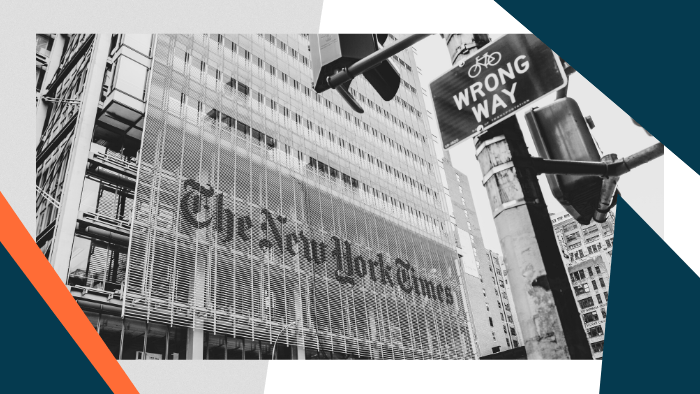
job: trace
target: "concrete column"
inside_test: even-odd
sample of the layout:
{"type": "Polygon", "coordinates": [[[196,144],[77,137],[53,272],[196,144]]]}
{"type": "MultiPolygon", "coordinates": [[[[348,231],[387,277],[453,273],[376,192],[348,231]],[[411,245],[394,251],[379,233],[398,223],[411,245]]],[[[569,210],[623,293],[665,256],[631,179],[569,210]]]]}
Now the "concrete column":
{"type": "MultiPolygon", "coordinates": [[[[52,49],[48,59],[47,66],[41,88],[40,89],[40,94],[44,94],[47,86],[56,72],[60,64],[61,57],[66,41],[65,37],[57,33],[52,44],[52,49]]],[[[40,99],[37,105],[36,132],[36,145],[38,145],[40,141],[49,106],[48,104],[40,99]]]]}
{"type": "Polygon", "coordinates": [[[79,111],[74,131],[73,142],[62,193],[51,255],[49,260],[59,276],[64,282],[67,280],[70,260],[77,219],[93,132],[101,93],[104,74],[110,46],[110,34],[102,34],[94,36],[94,45],[86,78],[86,85],[79,111]]]}
{"type": "Polygon", "coordinates": [[[203,329],[195,329],[189,328],[187,331],[187,337],[186,360],[203,360],[204,333],[203,329]]]}
{"type": "Polygon", "coordinates": [[[295,346],[293,347],[294,355],[293,353],[293,358],[299,360],[305,360],[305,348],[302,346],[295,346]]]}
{"type": "Polygon", "coordinates": [[[516,118],[512,116],[475,140],[476,154],[484,176],[483,182],[488,194],[504,255],[504,262],[507,267],[515,307],[520,323],[528,359],[592,359],[585,332],[581,323],[575,299],[568,281],[568,275],[560,255],[547,209],[535,173],[527,169],[514,167],[514,159],[530,157],[516,118]]]}

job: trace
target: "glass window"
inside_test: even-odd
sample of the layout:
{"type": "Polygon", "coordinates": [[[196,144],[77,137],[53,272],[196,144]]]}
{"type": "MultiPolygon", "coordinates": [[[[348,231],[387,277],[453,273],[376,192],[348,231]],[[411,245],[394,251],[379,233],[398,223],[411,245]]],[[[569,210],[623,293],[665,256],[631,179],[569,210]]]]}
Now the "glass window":
{"type": "Polygon", "coordinates": [[[225,339],[226,339],[224,335],[218,335],[205,332],[204,335],[204,359],[211,360],[224,360],[226,351],[225,346],[225,339]]]}
{"type": "Polygon", "coordinates": [[[584,322],[587,323],[599,320],[598,317],[597,313],[594,311],[592,312],[591,312],[584,314],[584,322]]]}
{"type": "Polygon", "coordinates": [[[310,348],[306,348],[305,350],[306,354],[305,355],[307,360],[313,359],[328,360],[332,359],[333,357],[332,353],[329,351],[321,350],[317,350],[310,348]]]}
{"type": "Polygon", "coordinates": [[[88,319],[91,323],[93,327],[96,331],[100,331],[98,330],[99,322],[99,313],[88,311],[84,311],[85,314],[88,319]]]}
{"type": "Polygon", "coordinates": [[[96,212],[97,206],[98,195],[100,187],[100,183],[94,180],[90,179],[85,179],[80,205],[80,211],[94,213],[96,212]]]}
{"type": "Polygon", "coordinates": [[[140,100],[144,100],[145,89],[145,85],[147,74],[147,68],[144,66],[128,58],[121,56],[118,62],[118,68],[115,88],[140,100]]]}
{"type": "Polygon", "coordinates": [[[50,38],[43,35],[37,34],[36,37],[36,53],[42,53],[42,50],[50,50],[51,43],[52,41],[50,38]]]}
{"type": "Polygon", "coordinates": [[[142,321],[128,319],[124,319],[124,323],[123,346],[121,359],[128,360],[143,359],[144,342],[146,330],[146,323],[142,321]]]}
{"type": "Polygon", "coordinates": [[[116,291],[121,289],[121,285],[125,276],[127,249],[121,246],[108,244],[100,241],[88,239],[80,236],[76,236],[74,242],[69,272],[68,284],[74,286],[83,286],[110,291],[116,291]]]}
{"type": "Polygon", "coordinates": [[[588,336],[592,338],[601,335],[603,335],[602,327],[600,326],[593,326],[595,327],[591,327],[588,331],[588,336]]]}
{"type": "Polygon", "coordinates": [[[226,346],[226,350],[227,354],[226,358],[229,360],[238,360],[243,359],[243,339],[239,338],[227,337],[226,346]]]}
{"type": "Polygon", "coordinates": [[[183,49],[175,47],[173,51],[173,66],[174,70],[184,74],[186,69],[186,64],[188,60],[188,55],[183,49]]]}
{"type": "Polygon", "coordinates": [[[119,359],[122,335],[122,321],[121,317],[117,316],[102,314],[100,318],[100,337],[116,359],[119,359]]]}
{"type": "Polygon", "coordinates": [[[165,359],[167,332],[168,331],[167,326],[161,324],[149,323],[148,325],[146,343],[146,359],[151,360],[161,360],[165,359]]]}
{"type": "Polygon", "coordinates": [[[260,349],[258,341],[252,341],[245,339],[244,342],[244,351],[246,360],[256,360],[260,359],[260,349]]]}
{"type": "MultiPolygon", "coordinates": [[[[264,341],[260,341],[259,343],[260,349],[261,359],[265,360],[269,360],[272,359],[272,349],[273,345],[270,343],[264,341]]],[[[278,346],[275,350],[277,351],[278,346]]]]}
{"type": "Polygon", "coordinates": [[[579,301],[580,307],[582,308],[586,308],[590,307],[594,305],[594,301],[593,301],[592,297],[590,297],[580,300],[579,301]]]}
{"type": "Polygon", "coordinates": [[[91,241],[86,238],[75,236],[70,262],[68,285],[85,285],[87,281],[87,267],[91,246],[91,241]]]}
{"type": "Polygon", "coordinates": [[[603,350],[604,345],[604,341],[599,341],[601,342],[592,343],[591,345],[593,349],[594,353],[602,352],[603,350]]]}
{"type": "Polygon", "coordinates": [[[123,43],[133,49],[145,55],[150,55],[151,42],[152,36],[149,34],[125,34],[124,37],[123,43]]]}
{"type": "Polygon", "coordinates": [[[280,360],[290,360],[293,358],[292,355],[292,347],[284,344],[277,343],[277,345],[275,349],[276,354],[274,358],[280,360]]]}
{"type": "Polygon", "coordinates": [[[183,328],[173,327],[169,327],[168,360],[177,360],[186,359],[187,333],[187,329],[183,328]]]}

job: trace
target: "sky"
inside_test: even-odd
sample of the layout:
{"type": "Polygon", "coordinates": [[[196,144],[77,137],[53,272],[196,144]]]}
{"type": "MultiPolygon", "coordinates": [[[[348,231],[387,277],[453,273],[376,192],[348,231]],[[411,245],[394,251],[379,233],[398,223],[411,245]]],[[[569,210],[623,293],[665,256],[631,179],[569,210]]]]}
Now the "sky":
{"type": "MultiPolygon", "coordinates": [[[[658,141],[645,133],[643,129],[633,124],[630,117],[579,73],[570,76],[568,96],[576,100],[585,116],[591,116],[595,124],[592,134],[604,154],[616,153],[620,158],[629,155],[654,144],[658,141]]],[[[658,209],[663,198],[663,159],[657,159],[623,176],[618,184],[621,193],[634,209],[646,213],[645,219],[658,232],[662,235],[663,219],[663,212],[658,209]]],[[[476,159],[473,139],[469,138],[450,148],[450,153],[454,167],[467,175],[471,189],[486,248],[502,253],[486,191],[482,184],[483,175],[476,159]]],[[[416,61],[420,72],[421,85],[427,93],[426,102],[432,133],[439,136],[439,130],[432,101],[429,84],[452,68],[446,43],[439,34],[434,34],[413,46],[417,51],[416,61]]],[[[523,107],[516,115],[518,119],[531,155],[538,156],[523,116],[531,106],[544,106],[554,101],[556,93],[551,93],[531,105],[523,107]]],[[[553,196],[544,175],[540,175],[538,179],[550,213],[558,213],[565,210],[553,196]]],[[[491,34],[491,39],[498,39],[504,35],[491,34]]]]}

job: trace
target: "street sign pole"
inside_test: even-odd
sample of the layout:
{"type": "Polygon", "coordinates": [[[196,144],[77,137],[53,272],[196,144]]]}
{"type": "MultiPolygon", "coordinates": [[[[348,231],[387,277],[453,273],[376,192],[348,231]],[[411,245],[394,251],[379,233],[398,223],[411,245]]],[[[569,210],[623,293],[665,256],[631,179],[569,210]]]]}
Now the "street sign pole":
{"type": "Polygon", "coordinates": [[[528,160],[530,156],[516,117],[512,116],[475,139],[476,155],[484,175],[483,183],[488,194],[508,273],[528,359],[592,359],[592,354],[568,278],[568,274],[561,257],[547,207],[534,169],[519,166],[517,162],[528,160]]]}
{"type": "MultiPolygon", "coordinates": [[[[488,72],[496,76],[481,75],[482,81],[471,80],[464,90],[461,98],[457,92],[449,92],[449,83],[440,84],[438,80],[431,84],[439,123],[446,147],[478,132],[475,117],[489,115],[487,130],[475,137],[476,155],[484,175],[483,182],[489,198],[513,293],[514,303],[521,326],[528,359],[592,359],[592,355],[564,264],[560,254],[547,208],[534,169],[520,165],[531,158],[514,112],[518,105],[516,93],[525,91],[529,96],[525,99],[531,102],[547,92],[542,85],[560,89],[561,81],[546,81],[538,86],[533,86],[527,72],[537,59],[537,53],[527,52],[525,59],[511,47],[496,46],[504,43],[493,42],[475,56],[450,54],[454,65],[462,64],[461,69],[452,69],[456,73],[475,75],[488,72]],[[480,111],[478,105],[496,104],[499,108],[490,107],[489,112],[480,111]],[[435,97],[438,84],[444,91],[442,101],[435,97]],[[441,118],[439,106],[446,109],[448,116],[441,118]],[[498,98],[487,96],[487,92],[501,93],[498,98]],[[450,129],[449,139],[445,139],[446,129],[450,129]],[[495,87],[499,80],[503,86],[495,87]]],[[[532,37],[507,37],[516,41],[532,41],[532,37]]],[[[554,67],[555,63],[547,63],[536,69],[547,66],[554,67]]]]}

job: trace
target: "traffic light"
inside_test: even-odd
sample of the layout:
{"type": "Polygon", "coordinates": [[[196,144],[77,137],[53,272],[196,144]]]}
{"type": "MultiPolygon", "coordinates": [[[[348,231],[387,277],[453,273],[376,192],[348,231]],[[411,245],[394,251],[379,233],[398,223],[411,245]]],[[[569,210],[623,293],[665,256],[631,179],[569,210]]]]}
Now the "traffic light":
{"type": "MultiPolygon", "coordinates": [[[[551,104],[541,108],[535,108],[527,113],[525,117],[539,155],[544,159],[555,160],[597,162],[601,162],[601,156],[589,130],[588,124],[575,100],[567,97],[556,100],[551,104]]],[[[606,181],[604,186],[604,179],[599,176],[590,175],[547,174],[547,179],[554,196],[577,221],[582,224],[588,224],[593,217],[596,221],[604,221],[608,210],[616,204],[615,182],[606,181]],[[606,200],[606,204],[600,204],[602,200],[606,200]]]]}
{"type": "MultiPolygon", "coordinates": [[[[319,34],[310,36],[310,46],[313,76],[313,88],[317,93],[321,93],[329,89],[327,78],[348,67],[379,50],[387,39],[388,34],[319,34]]],[[[401,82],[400,75],[388,60],[384,60],[363,74],[367,80],[385,101],[393,99],[399,89],[401,82]]],[[[347,89],[350,83],[342,85],[347,89]]]]}

